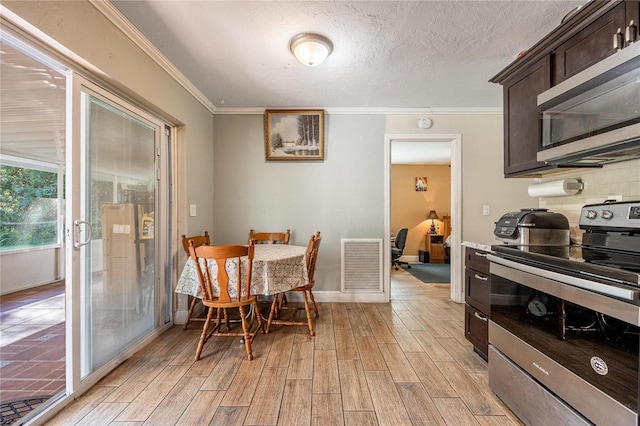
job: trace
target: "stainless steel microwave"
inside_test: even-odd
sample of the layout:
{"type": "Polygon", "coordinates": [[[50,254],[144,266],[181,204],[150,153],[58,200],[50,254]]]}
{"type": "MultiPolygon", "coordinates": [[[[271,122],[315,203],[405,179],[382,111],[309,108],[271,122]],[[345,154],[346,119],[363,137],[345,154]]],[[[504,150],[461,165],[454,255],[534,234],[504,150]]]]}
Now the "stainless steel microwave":
{"type": "Polygon", "coordinates": [[[555,86],[539,95],[537,101],[541,117],[541,140],[536,159],[550,164],[583,165],[596,165],[626,160],[640,157],[640,42],[636,42],[555,86]]]}

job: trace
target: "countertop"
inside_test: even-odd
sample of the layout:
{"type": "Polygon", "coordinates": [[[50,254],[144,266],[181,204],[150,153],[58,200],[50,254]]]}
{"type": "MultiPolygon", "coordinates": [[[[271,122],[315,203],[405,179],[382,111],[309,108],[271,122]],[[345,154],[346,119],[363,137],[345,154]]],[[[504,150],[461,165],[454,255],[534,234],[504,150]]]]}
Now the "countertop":
{"type": "Polygon", "coordinates": [[[462,246],[489,252],[491,251],[491,246],[500,244],[500,242],[499,241],[491,242],[482,242],[484,243],[468,241],[462,241],[462,246]]]}

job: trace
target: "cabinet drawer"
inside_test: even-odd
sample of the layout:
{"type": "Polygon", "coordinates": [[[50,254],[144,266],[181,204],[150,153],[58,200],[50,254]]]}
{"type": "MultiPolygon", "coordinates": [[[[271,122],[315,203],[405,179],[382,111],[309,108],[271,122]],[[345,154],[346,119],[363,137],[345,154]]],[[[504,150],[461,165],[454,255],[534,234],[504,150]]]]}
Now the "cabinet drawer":
{"type": "Polygon", "coordinates": [[[486,360],[488,351],[488,317],[481,312],[466,303],[465,308],[465,335],[468,341],[470,341],[474,346],[475,351],[486,360]]]}
{"type": "Polygon", "coordinates": [[[487,314],[490,314],[490,297],[491,291],[490,274],[481,272],[467,268],[465,271],[465,302],[487,314]]]}
{"type": "Polygon", "coordinates": [[[465,249],[465,265],[466,267],[488,275],[489,273],[489,267],[490,263],[487,258],[487,252],[467,247],[465,249]]]}

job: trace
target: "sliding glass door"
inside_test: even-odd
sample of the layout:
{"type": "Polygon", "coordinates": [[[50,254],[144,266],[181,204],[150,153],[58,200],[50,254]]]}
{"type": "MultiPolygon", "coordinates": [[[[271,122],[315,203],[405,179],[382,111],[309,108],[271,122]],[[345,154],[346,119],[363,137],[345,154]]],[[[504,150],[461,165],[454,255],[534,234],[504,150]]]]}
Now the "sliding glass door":
{"type": "Polygon", "coordinates": [[[79,307],[76,339],[74,343],[80,347],[80,369],[75,376],[75,380],[83,380],[109,363],[119,362],[128,348],[149,334],[162,323],[164,297],[160,297],[163,290],[162,268],[158,268],[157,244],[159,232],[157,225],[161,204],[159,177],[161,146],[164,137],[164,124],[130,104],[97,86],[72,73],[74,117],[71,140],[72,148],[68,150],[67,164],[71,165],[69,186],[74,201],[67,209],[72,241],[69,248],[70,267],[78,277],[74,295],[79,307]]]}

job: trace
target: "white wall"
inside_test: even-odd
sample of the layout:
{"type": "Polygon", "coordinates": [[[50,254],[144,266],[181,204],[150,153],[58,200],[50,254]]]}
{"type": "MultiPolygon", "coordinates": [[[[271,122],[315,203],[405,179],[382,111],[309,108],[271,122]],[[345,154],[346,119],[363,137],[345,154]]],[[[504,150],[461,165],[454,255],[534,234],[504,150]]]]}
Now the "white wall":
{"type": "MultiPolygon", "coordinates": [[[[424,130],[417,127],[417,122],[425,115],[389,115],[387,121],[386,132],[392,134],[462,134],[462,241],[470,241],[484,244],[495,242],[493,234],[494,224],[505,212],[516,211],[521,208],[537,206],[537,202],[528,197],[527,188],[533,179],[525,178],[505,179],[503,169],[503,114],[440,114],[431,116],[433,123],[432,128],[424,130]],[[482,216],[483,205],[489,205],[491,212],[489,216],[482,216]]],[[[452,198],[457,194],[451,194],[452,198]]]]}
{"type": "Polygon", "coordinates": [[[238,243],[247,241],[249,229],[275,231],[292,230],[291,244],[306,245],[312,233],[320,230],[323,238],[316,270],[316,290],[340,290],[340,239],[345,238],[383,238],[384,230],[383,191],[383,150],[385,119],[382,115],[326,115],[325,161],[265,161],[263,115],[215,115],[214,120],[214,165],[215,175],[213,188],[215,221],[212,236],[214,243],[238,243]]]}
{"type": "Polygon", "coordinates": [[[49,247],[47,248],[36,248],[25,251],[5,252],[0,255],[0,295],[5,295],[17,291],[56,281],[62,277],[58,264],[61,251],[60,247],[49,247]]]}
{"type": "MultiPolygon", "coordinates": [[[[292,243],[305,245],[312,231],[320,230],[324,236],[318,264],[317,290],[336,291],[340,289],[340,238],[384,238],[384,137],[386,133],[399,134],[420,133],[416,123],[421,116],[407,115],[371,115],[327,114],[326,157],[325,162],[266,162],[264,150],[264,128],[262,115],[214,115],[214,204],[215,227],[212,234],[215,243],[232,243],[246,240],[249,229],[283,230],[289,228],[293,231],[292,243]]],[[[504,212],[530,206],[532,201],[526,193],[531,179],[504,179],[502,164],[502,115],[461,115],[434,116],[434,126],[428,131],[437,134],[462,134],[463,178],[462,210],[463,214],[462,239],[480,242],[493,242],[493,224],[504,212]],[[489,204],[493,210],[490,216],[482,216],[483,204],[489,204]]]]}

